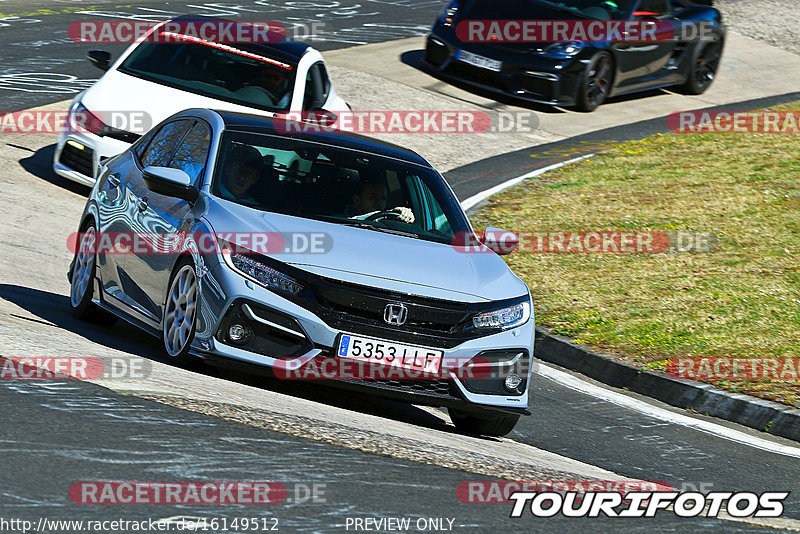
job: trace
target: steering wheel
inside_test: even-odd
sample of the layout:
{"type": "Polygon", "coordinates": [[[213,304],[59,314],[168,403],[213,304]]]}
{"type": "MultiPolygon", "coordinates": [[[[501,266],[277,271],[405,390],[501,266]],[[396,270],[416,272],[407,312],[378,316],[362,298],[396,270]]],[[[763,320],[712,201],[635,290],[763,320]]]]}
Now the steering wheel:
{"type": "Polygon", "coordinates": [[[402,215],[398,212],[389,210],[382,210],[384,211],[379,211],[368,216],[362,219],[368,221],[374,221],[383,218],[389,217],[391,216],[399,219],[402,215]]]}

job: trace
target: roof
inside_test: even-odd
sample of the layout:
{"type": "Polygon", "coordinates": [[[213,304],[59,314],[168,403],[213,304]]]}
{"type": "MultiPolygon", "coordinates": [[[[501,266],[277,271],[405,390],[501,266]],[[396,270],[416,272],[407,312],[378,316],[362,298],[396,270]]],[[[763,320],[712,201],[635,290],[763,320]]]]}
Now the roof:
{"type": "MultiPolygon", "coordinates": [[[[268,133],[296,139],[328,144],[372,153],[378,155],[391,157],[431,168],[430,164],[417,153],[409,149],[390,143],[381,141],[367,136],[347,132],[335,131],[337,132],[315,131],[313,127],[306,132],[288,132],[275,128],[272,118],[256,115],[218,110],[214,110],[224,121],[226,130],[230,130],[259,133],[268,133]]],[[[277,121],[283,121],[283,119],[273,119],[277,121]]]]}
{"type": "MultiPolygon", "coordinates": [[[[310,46],[306,44],[288,39],[279,42],[263,43],[256,42],[250,43],[228,43],[231,45],[255,53],[269,53],[280,56],[285,60],[289,60],[297,63],[310,46]]],[[[218,18],[187,14],[172,19],[170,20],[178,22],[201,21],[229,22],[239,24],[245,24],[249,21],[237,21],[230,19],[218,18]]]]}

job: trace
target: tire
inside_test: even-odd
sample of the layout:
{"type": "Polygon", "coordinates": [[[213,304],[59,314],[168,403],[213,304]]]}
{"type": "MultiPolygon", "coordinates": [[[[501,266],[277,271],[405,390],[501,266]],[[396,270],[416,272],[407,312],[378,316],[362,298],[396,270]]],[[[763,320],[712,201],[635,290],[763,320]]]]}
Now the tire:
{"type": "Polygon", "coordinates": [[[96,255],[93,250],[96,239],[96,231],[93,221],[82,229],[73,261],[72,270],[70,278],[70,305],[72,315],[77,319],[107,326],[113,324],[116,320],[116,316],[101,309],[93,302],[94,281],[96,274],[96,255]]]}
{"type": "Polygon", "coordinates": [[[586,112],[592,112],[605,102],[609,94],[613,80],[613,59],[609,53],[601,51],[594,55],[587,65],[581,78],[576,101],[576,107],[579,111],[586,112]]]}
{"type": "Polygon", "coordinates": [[[193,361],[194,357],[189,354],[196,327],[197,308],[199,300],[199,287],[194,263],[189,258],[181,258],[173,270],[165,299],[164,312],[162,323],[162,339],[165,351],[169,359],[179,365],[184,365],[193,361]]]}
{"type": "Polygon", "coordinates": [[[683,93],[691,95],[699,95],[704,93],[713,83],[721,58],[723,46],[722,41],[714,41],[698,47],[696,52],[693,58],[691,68],[686,80],[678,89],[683,93]]]}
{"type": "Polygon", "coordinates": [[[499,437],[504,436],[510,433],[518,422],[520,416],[511,414],[492,414],[480,415],[462,412],[456,409],[448,408],[448,412],[453,423],[458,430],[467,433],[499,437]]]}

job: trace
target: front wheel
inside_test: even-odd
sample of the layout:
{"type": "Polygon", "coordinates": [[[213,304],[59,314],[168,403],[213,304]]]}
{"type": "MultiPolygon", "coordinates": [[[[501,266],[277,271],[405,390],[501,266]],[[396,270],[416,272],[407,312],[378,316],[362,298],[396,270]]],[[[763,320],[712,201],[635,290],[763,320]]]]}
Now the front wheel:
{"type": "Polygon", "coordinates": [[[96,274],[96,255],[94,251],[97,238],[95,227],[90,223],[79,234],[80,239],[73,261],[70,282],[70,304],[72,315],[78,319],[106,326],[111,325],[116,321],[116,317],[96,306],[93,301],[94,282],[96,274]]]}
{"type": "Polygon", "coordinates": [[[166,352],[170,359],[180,365],[188,363],[193,359],[189,354],[191,343],[195,333],[196,313],[198,302],[198,285],[195,267],[191,260],[185,259],[179,262],[175,269],[171,278],[164,308],[164,318],[162,322],[162,338],[166,352]]]}
{"type": "Polygon", "coordinates": [[[692,66],[686,80],[679,88],[684,93],[692,95],[699,95],[704,93],[712,84],[715,78],[720,63],[722,52],[722,45],[720,41],[709,43],[699,48],[695,56],[692,66]]]}
{"type": "Polygon", "coordinates": [[[613,61],[610,55],[606,52],[598,52],[590,61],[586,67],[580,83],[576,101],[576,106],[579,111],[588,112],[594,111],[599,106],[604,103],[610,92],[613,75],[613,61]]]}
{"type": "Polygon", "coordinates": [[[499,437],[504,436],[511,432],[519,420],[520,415],[506,414],[493,414],[479,415],[463,412],[459,410],[448,408],[448,412],[453,423],[459,431],[476,434],[499,437]]]}

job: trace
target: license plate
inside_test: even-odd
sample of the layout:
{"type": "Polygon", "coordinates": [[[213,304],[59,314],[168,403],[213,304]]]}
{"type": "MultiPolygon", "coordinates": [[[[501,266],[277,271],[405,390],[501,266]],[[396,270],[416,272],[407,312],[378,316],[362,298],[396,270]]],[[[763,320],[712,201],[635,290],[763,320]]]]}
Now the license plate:
{"type": "Polygon", "coordinates": [[[439,374],[444,351],[429,348],[409,345],[383,340],[343,334],[340,339],[337,353],[340,358],[352,359],[379,365],[391,366],[414,371],[439,374]]]}
{"type": "Polygon", "coordinates": [[[500,71],[502,63],[501,61],[492,59],[462,50],[458,51],[457,59],[472,65],[483,68],[495,71],[500,71]]]}

